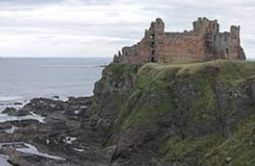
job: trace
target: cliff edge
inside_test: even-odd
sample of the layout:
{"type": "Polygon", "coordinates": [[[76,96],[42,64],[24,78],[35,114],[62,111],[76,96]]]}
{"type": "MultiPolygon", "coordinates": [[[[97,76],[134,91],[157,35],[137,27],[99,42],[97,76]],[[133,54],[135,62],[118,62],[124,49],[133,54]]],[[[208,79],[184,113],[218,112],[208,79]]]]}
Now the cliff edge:
{"type": "Polygon", "coordinates": [[[20,166],[157,166],[251,166],[255,165],[255,67],[255,62],[218,60],[200,63],[162,65],[154,63],[149,63],[144,65],[112,63],[105,68],[101,79],[95,85],[94,96],[90,97],[70,98],[66,101],[55,99],[33,99],[21,109],[9,108],[3,111],[13,119],[1,122],[0,135],[1,143],[0,152],[9,163],[20,166]]]}
{"type": "Polygon", "coordinates": [[[85,114],[85,118],[83,126],[91,126],[86,128],[86,132],[93,129],[93,132],[89,132],[86,138],[91,138],[104,148],[111,147],[115,149],[110,161],[112,166],[125,165],[129,166],[153,165],[162,166],[166,165],[191,166],[221,166],[225,165],[238,166],[238,165],[247,166],[254,165],[255,149],[254,131],[255,127],[255,62],[236,61],[234,62],[219,60],[202,63],[168,65],[150,64],[143,65],[111,64],[104,69],[102,79],[96,83],[92,105],[85,114]]]}

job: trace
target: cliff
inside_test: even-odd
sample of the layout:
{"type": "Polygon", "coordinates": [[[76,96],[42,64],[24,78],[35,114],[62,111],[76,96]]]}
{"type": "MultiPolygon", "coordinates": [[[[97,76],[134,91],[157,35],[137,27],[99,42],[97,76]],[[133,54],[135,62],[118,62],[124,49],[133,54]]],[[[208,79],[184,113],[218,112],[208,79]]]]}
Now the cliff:
{"type": "Polygon", "coordinates": [[[9,114],[11,119],[1,122],[0,133],[1,144],[0,151],[2,159],[14,165],[23,166],[160,166],[255,166],[255,146],[255,62],[235,61],[227,61],[220,60],[201,63],[163,65],[152,63],[141,65],[112,63],[104,69],[102,77],[95,85],[94,96],[90,97],[70,98],[66,101],[38,98],[31,101],[19,110],[12,108],[7,109],[2,112],[9,114]]]}
{"type": "Polygon", "coordinates": [[[87,111],[83,123],[83,130],[86,135],[86,140],[90,139],[91,142],[95,142],[103,148],[113,148],[114,152],[110,160],[110,165],[114,166],[127,165],[138,166],[158,165],[162,166],[167,165],[190,166],[221,166],[226,165],[237,166],[241,165],[243,166],[254,165],[255,149],[254,131],[255,127],[255,62],[243,62],[239,61],[233,62],[220,60],[202,63],[166,65],[152,64],[147,64],[143,66],[123,64],[111,64],[104,69],[102,79],[96,83],[92,105],[87,111]]]}

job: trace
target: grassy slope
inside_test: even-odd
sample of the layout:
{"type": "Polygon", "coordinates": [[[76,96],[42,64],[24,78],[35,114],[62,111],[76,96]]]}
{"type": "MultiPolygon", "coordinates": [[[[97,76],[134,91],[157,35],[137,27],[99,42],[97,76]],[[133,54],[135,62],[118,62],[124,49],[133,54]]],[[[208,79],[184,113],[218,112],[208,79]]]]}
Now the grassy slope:
{"type": "Polygon", "coordinates": [[[218,166],[228,165],[235,166],[254,166],[255,164],[255,118],[253,117],[246,121],[241,124],[237,131],[234,134],[234,135],[226,139],[220,144],[219,145],[207,150],[207,152],[203,159],[202,164],[202,165],[213,166],[217,165],[218,166]]]}
{"type": "MultiPolygon", "coordinates": [[[[126,121],[124,124],[124,129],[131,125],[137,123],[143,123],[143,120],[150,121],[156,117],[157,113],[160,117],[160,114],[173,109],[175,102],[174,104],[173,98],[166,98],[169,97],[176,97],[171,94],[174,82],[176,84],[176,80],[193,82],[191,83],[203,93],[200,98],[194,99],[192,109],[194,111],[201,109],[210,113],[216,109],[217,109],[215,101],[215,95],[211,86],[212,80],[214,80],[215,75],[206,75],[209,74],[205,72],[205,68],[211,66],[220,68],[220,72],[217,75],[217,81],[222,81],[225,85],[230,86],[234,86],[238,85],[243,81],[252,76],[255,75],[255,62],[241,62],[239,61],[230,63],[226,61],[215,61],[211,62],[203,63],[186,64],[166,65],[148,64],[144,66],[139,70],[136,82],[136,86],[134,89],[127,102],[128,109],[123,111],[129,111],[129,117],[131,118],[125,117],[126,121]],[[159,101],[151,99],[151,103],[144,103],[141,100],[145,94],[155,95],[153,96],[162,95],[164,100],[159,101]],[[165,96],[161,94],[167,93],[173,96],[165,96]],[[132,110],[132,114],[130,114],[130,110],[132,110]],[[136,108],[137,105],[140,108],[136,108]]],[[[198,112],[200,114],[202,110],[198,112]]]]}
{"type": "MultiPolygon", "coordinates": [[[[199,97],[193,98],[188,101],[190,114],[188,124],[195,124],[203,126],[214,124],[215,119],[214,115],[220,112],[217,103],[217,97],[214,91],[215,82],[219,82],[225,86],[234,88],[239,86],[250,78],[255,76],[255,62],[244,62],[212,61],[212,62],[188,64],[165,65],[149,64],[142,67],[136,76],[136,81],[135,86],[128,96],[127,102],[122,103],[122,108],[119,117],[122,131],[126,131],[131,128],[136,128],[136,126],[148,126],[152,124],[156,124],[167,112],[175,111],[177,102],[176,104],[175,98],[180,94],[176,94],[176,84],[191,84],[192,88],[199,91],[199,97]]],[[[173,137],[162,143],[159,153],[164,155],[166,160],[173,161],[179,161],[186,160],[190,158],[194,158],[202,165],[206,165],[210,166],[217,165],[231,165],[236,166],[255,165],[255,119],[244,120],[240,126],[232,136],[223,136],[220,132],[216,132],[197,138],[190,136],[184,139],[179,136],[173,137]]],[[[231,114],[231,103],[230,101],[227,113],[231,114]]],[[[252,109],[255,111],[254,107],[252,109]]]]}

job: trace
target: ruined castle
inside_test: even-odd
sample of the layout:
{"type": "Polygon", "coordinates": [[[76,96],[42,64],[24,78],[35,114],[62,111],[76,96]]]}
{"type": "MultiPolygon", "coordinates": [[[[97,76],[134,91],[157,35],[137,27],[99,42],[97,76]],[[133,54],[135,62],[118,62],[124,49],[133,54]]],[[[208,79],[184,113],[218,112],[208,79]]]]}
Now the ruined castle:
{"type": "Polygon", "coordinates": [[[245,55],[243,50],[240,44],[240,26],[231,26],[230,32],[220,32],[219,27],[217,20],[210,20],[206,18],[198,18],[198,20],[193,23],[193,31],[175,32],[165,32],[165,24],[159,17],[156,21],[151,23],[149,30],[145,30],[145,34],[143,38],[140,42],[133,46],[129,47],[124,47],[114,58],[114,63],[127,63],[132,64],[152,62],[163,63],[167,63],[192,62],[213,60],[217,59],[240,60],[245,60],[245,55]]]}

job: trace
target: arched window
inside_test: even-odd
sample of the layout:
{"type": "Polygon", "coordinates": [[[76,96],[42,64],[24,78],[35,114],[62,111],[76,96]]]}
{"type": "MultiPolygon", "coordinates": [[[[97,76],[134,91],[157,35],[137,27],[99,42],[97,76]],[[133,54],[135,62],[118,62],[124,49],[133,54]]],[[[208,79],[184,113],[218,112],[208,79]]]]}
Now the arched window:
{"type": "Polygon", "coordinates": [[[155,39],[155,34],[151,34],[150,37],[151,39],[155,39]]]}
{"type": "Polygon", "coordinates": [[[208,43],[207,42],[206,47],[209,52],[212,51],[212,48],[210,43],[208,43]]]}
{"type": "Polygon", "coordinates": [[[209,51],[210,48],[210,44],[208,43],[207,42],[206,46],[209,51]]]}
{"type": "Polygon", "coordinates": [[[153,63],[157,62],[156,61],[154,57],[151,57],[151,62],[153,63]]]}
{"type": "Polygon", "coordinates": [[[229,54],[229,50],[230,49],[226,48],[226,54],[229,54]]]}
{"type": "Polygon", "coordinates": [[[154,49],[155,45],[155,42],[152,42],[151,44],[151,48],[152,46],[154,49]]]}

